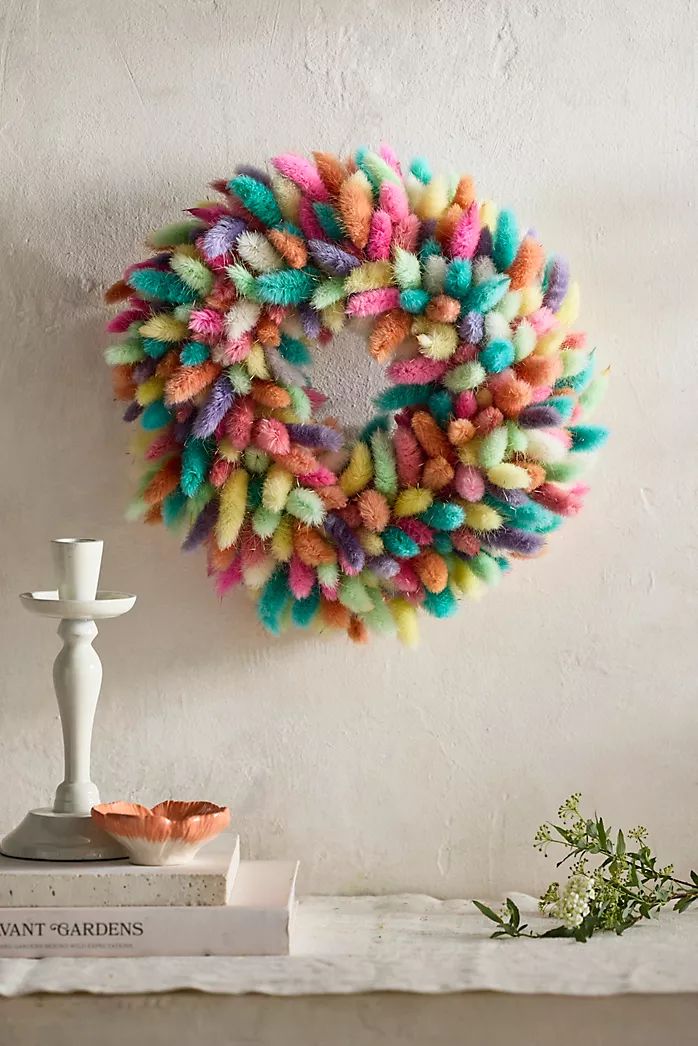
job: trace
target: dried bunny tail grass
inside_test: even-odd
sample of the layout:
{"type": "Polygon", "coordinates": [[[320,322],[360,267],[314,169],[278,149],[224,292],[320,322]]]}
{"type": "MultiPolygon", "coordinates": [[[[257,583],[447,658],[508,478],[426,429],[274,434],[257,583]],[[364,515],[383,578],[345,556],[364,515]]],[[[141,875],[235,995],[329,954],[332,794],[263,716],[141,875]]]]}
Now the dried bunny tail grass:
{"type": "Polygon", "coordinates": [[[397,474],[399,482],[402,487],[416,486],[420,479],[424,458],[419,444],[412,432],[400,426],[395,432],[393,438],[393,444],[396,460],[397,474]]]}
{"type": "Polygon", "coordinates": [[[391,503],[397,493],[398,483],[395,454],[392,442],[388,434],[379,427],[370,437],[371,452],[373,459],[373,480],[376,490],[387,498],[391,503]]]}
{"type": "Polygon", "coordinates": [[[373,460],[369,449],[365,442],[359,441],[353,447],[348,465],[340,476],[340,485],[345,494],[350,497],[367,487],[373,476],[373,460]]]}
{"type": "Polygon", "coordinates": [[[237,251],[242,260],[256,272],[261,273],[283,268],[284,260],[267,238],[259,232],[245,231],[239,237],[237,243],[237,251]]]}
{"type": "Polygon", "coordinates": [[[394,515],[398,517],[418,515],[423,512],[431,506],[433,499],[433,495],[430,490],[417,488],[405,488],[399,493],[393,508],[394,515]]]}
{"type": "Polygon", "coordinates": [[[370,261],[353,269],[344,280],[344,291],[348,294],[385,287],[391,285],[393,272],[391,265],[386,261],[370,261]]]}
{"type": "Polygon", "coordinates": [[[237,469],[232,474],[222,488],[220,493],[218,518],[215,525],[216,538],[219,548],[224,549],[231,547],[238,537],[245,515],[248,481],[248,473],[242,469],[237,469]]]}
{"type": "Polygon", "coordinates": [[[531,237],[526,237],[522,240],[515,257],[508,269],[508,273],[510,277],[510,287],[511,291],[520,289],[533,282],[543,266],[545,258],[544,250],[541,244],[531,237]]]}
{"type": "Polygon", "coordinates": [[[338,157],[333,154],[325,152],[314,152],[313,156],[318,173],[327,191],[332,197],[336,197],[339,193],[342,183],[347,176],[347,170],[338,157]]]}
{"type": "Polygon", "coordinates": [[[319,463],[313,453],[309,449],[299,446],[293,445],[287,454],[277,455],[277,461],[287,470],[295,476],[300,476],[316,472],[319,467],[319,463]]]}
{"type": "Polygon", "coordinates": [[[388,145],[341,159],[329,152],[279,154],[267,171],[241,163],[231,178],[211,183],[221,197],[189,207],[187,217],[151,235],[152,256],[131,265],[105,295],[119,310],[108,326],[114,338],[104,354],[143,472],[129,516],[184,531],[184,550],[203,548],[219,595],[241,583],[253,594],[262,626],[274,636],[289,626],[342,631],[359,644],[373,634],[415,644],[419,611],[440,619],[452,615],[459,597],[476,598],[517,559],[538,556],[562,521],[580,512],[587,489],[580,481],[585,458],[603,446],[607,429],[589,422],[609,383],[576,323],[580,295],[564,258],[551,256],[510,210],[478,198],[469,175],[443,177],[418,157],[404,170],[388,145]],[[340,352],[332,339],[349,324],[364,331],[367,352],[386,369],[387,383],[359,435],[348,438],[340,425],[324,416],[326,397],[312,386],[310,369],[316,352],[340,352]]]}
{"type": "Polygon", "coordinates": [[[389,259],[393,234],[393,223],[389,214],[385,210],[374,210],[372,215],[369,236],[366,249],[367,257],[373,261],[389,259]]]}
{"type": "Polygon", "coordinates": [[[472,258],[479,243],[481,228],[479,210],[475,202],[471,202],[465,210],[461,207],[457,220],[452,227],[449,245],[451,255],[455,258],[472,258]]]}
{"type": "Polygon", "coordinates": [[[422,410],[414,412],[411,422],[412,429],[418,441],[424,450],[428,457],[436,457],[449,458],[451,451],[450,445],[446,436],[429,412],[422,410]]]}
{"type": "Polygon", "coordinates": [[[296,184],[303,194],[312,200],[323,201],[328,198],[328,191],[316,166],[303,157],[292,154],[285,154],[275,157],[272,162],[274,166],[279,173],[296,184]]]}
{"type": "Polygon", "coordinates": [[[115,304],[128,298],[132,293],[131,287],[123,280],[119,280],[110,286],[104,293],[104,301],[108,304],[115,304]]]}
{"type": "Polygon", "coordinates": [[[389,609],[395,621],[400,641],[408,647],[417,647],[419,639],[416,608],[404,598],[394,598],[389,601],[389,609]]]}
{"type": "Polygon", "coordinates": [[[293,526],[293,547],[301,562],[314,567],[322,564],[335,563],[337,556],[333,546],[317,529],[295,522],[293,526]]]}
{"type": "Polygon", "coordinates": [[[308,263],[308,250],[303,238],[289,232],[279,229],[272,229],[267,232],[267,238],[278,254],[291,267],[295,269],[303,268],[308,263]]]}
{"type": "Polygon", "coordinates": [[[373,211],[373,202],[370,184],[365,174],[361,171],[357,171],[346,179],[339,188],[338,203],[341,219],[349,237],[353,244],[360,249],[364,248],[367,244],[371,229],[371,219],[373,211]]]}
{"type": "Polygon", "coordinates": [[[454,468],[443,456],[437,456],[429,459],[425,464],[423,469],[422,480],[423,485],[433,491],[441,490],[448,486],[452,481],[454,477],[454,468]]]}
{"type": "Polygon", "coordinates": [[[376,322],[369,338],[368,346],[371,354],[375,359],[381,362],[388,358],[404,341],[410,334],[412,321],[410,315],[399,309],[392,309],[380,316],[376,322]]]}
{"type": "Polygon", "coordinates": [[[178,405],[191,400],[217,378],[221,371],[220,366],[210,361],[207,361],[195,367],[184,366],[177,369],[167,381],[164,392],[165,402],[172,406],[178,405]]]}
{"type": "Polygon", "coordinates": [[[425,550],[414,560],[414,567],[427,591],[438,594],[444,590],[448,583],[448,568],[444,559],[436,552],[432,550],[425,550]]]}
{"type": "Polygon", "coordinates": [[[139,327],[139,333],[141,337],[164,342],[178,342],[184,340],[187,335],[187,324],[170,314],[164,313],[157,313],[139,327]]]}
{"type": "Polygon", "coordinates": [[[327,510],[342,508],[346,506],[348,499],[341,487],[337,485],[322,486],[321,488],[317,491],[327,510]]]}
{"type": "Polygon", "coordinates": [[[159,504],[179,486],[180,472],[181,467],[179,461],[173,460],[167,462],[152,478],[143,492],[143,499],[149,505],[159,504]]]}
{"type": "Polygon", "coordinates": [[[294,485],[294,476],[280,465],[273,465],[266,474],[262,492],[262,503],[264,507],[272,511],[282,511],[285,507],[288,496],[294,485]]]}
{"type": "Polygon", "coordinates": [[[324,625],[328,628],[348,631],[352,619],[350,610],[340,602],[336,601],[331,602],[327,600],[323,600],[321,604],[321,618],[324,625]]]}
{"type": "Polygon", "coordinates": [[[303,523],[310,525],[318,525],[323,521],[326,511],[323,502],[316,492],[308,488],[293,487],[286,501],[286,511],[303,523]]]}
{"type": "Polygon", "coordinates": [[[389,505],[385,497],[375,489],[364,490],[360,495],[357,502],[361,519],[365,527],[370,531],[380,532],[384,530],[388,523],[391,514],[389,505]]]}
{"type": "Polygon", "coordinates": [[[257,302],[241,300],[231,306],[225,317],[225,328],[229,339],[237,339],[254,328],[261,314],[261,307],[257,302]]]}
{"type": "Polygon", "coordinates": [[[288,390],[270,381],[253,380],[251,391],[252,399],[262,407],[273,409],[280,409],[291,406],[291,397],[288,390]]]}

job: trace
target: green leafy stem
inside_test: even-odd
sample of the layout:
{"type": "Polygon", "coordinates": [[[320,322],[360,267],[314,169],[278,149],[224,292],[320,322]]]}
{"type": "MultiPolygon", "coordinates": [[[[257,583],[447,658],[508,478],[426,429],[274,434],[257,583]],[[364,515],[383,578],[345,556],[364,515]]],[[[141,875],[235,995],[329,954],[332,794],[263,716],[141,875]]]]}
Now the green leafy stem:
{"type": "Polygon", "coordinates": [[[570,874],[565,884],[551,883],[539,901],[539,911],[560,921],[548,931],[537,932],[521,921],[519,909],[511,898],[507,898],[501,911],[497,912],[480,901],[472,901],[476,908],[497,926],[491,937],[572,938],[583,943],[599,931],[612,931],[619,935],[642,920],[656,917],[663,908],[672,903],[676,912],[683,912],[698,899],[698,873],[690,871],[690,881],[677,878],[672,865],[660,866],[647,841],[647,830],[641,825],[624,834],[622,830],[616,832],[598,816],[586,817],[580,811],[581,793],[574,793],[558,810],[559,823],[546,821],[535,834],[534,846],[545,854],[549,845],[561,845],[567,852],[556,865],[560,867],[571,861],[570,874]],[[629,849],[625,836],[636,846],[629,849]]]}

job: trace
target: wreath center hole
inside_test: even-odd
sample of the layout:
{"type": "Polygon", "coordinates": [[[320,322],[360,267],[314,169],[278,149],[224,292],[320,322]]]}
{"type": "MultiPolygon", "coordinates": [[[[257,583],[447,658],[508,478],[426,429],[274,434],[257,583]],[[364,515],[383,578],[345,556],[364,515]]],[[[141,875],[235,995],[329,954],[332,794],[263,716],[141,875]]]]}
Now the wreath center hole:
{"type": "Polygon", "coordinates": [[[361,429],[376,415],[382,413],[373,401],[389,383],[387,375],[387,364],[377,362],[368,351],[368,340],[373,324],[366,320],[354,320],[335,335],[329,344],[316,346],[313,350],[313,365],[309,375],[312,385],[328,397],[322,413],[336,417],[349,436],[361,429]]]}

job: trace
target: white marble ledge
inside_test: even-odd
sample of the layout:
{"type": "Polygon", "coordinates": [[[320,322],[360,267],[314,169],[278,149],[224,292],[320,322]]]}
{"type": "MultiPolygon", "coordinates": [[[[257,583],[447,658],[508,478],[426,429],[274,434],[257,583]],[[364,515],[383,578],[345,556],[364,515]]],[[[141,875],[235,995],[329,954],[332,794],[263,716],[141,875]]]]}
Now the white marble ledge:
{"type": "MultiPolygon", "coordinates": [[[[441,901],[420,894],[376,897],[310,897],[300,900],[295,923],[292,957],[96,958],[0,959],[0,995],[17,996],[40,992],[84,992],[109,995],[161,993],[185,989],[228,995],[255,993],[281,996],[343,994],[389,991],[431,994],[476,991],[584,996],[698,992],[698,912],[666,913],[660,919],[637,926],[620,938],[604,933],[583,944],[567,940],[490,941],[490,926],[467,901],[441,901]]],[[[535,914],[534,899],[514,894],[536,926],[550,925],[535,914]]]]}

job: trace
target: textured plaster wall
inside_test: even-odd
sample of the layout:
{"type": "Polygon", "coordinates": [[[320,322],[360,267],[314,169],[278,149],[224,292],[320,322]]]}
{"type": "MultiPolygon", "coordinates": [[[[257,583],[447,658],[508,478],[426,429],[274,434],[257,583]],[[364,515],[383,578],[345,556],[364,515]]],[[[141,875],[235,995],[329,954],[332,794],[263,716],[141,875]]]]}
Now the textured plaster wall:
{"type": "MultiPolygon", "coordinates": [[[[98,641],[106,673],[95,733],[94,772],[107,798],[205,797],[230,804],[249,855],[303,857],[303,888],[323,891],[414,890],[449,895],[541,886],[550,870],[529,846],[536,824],[576,788],[613,820],[649,823],[661,848],[681,863],[695,857],[697,829],[696,558],[695,444],[695,133],[691,46],[698,25],[690,2],[532,0],[233,3],[222,0],[7,0],[0,8],[0,279],[1,501],[0,822],[7,828],[31,805],[46,804],[60,776],[58,719],[51,699],[50,664],[58,643],[51,625],[22,615],[15,593],[50,584],[49,537],[79,532],[105,536],[104,584],[140,594],[130,617],[105,624],[98,641]],[[344,641],[291,636],[272,643],[261,633],[243,595],[219,607],[199,556],[183,557],[168,532],[122,522],[131,482],[124,430],[102,360],[103,289],[139,251],[144,233],[203,196],[208,178],[229,174],[237,160],[259,162],[281,150],[348,149],[380,140],[475,174],[484,194],[515,207],[552,248],[564,248],[583,287],[583,320],[615,376],[603,416],[614,428],[585,513],[555,537],[549,556],[518,567],[500,588],[444,624],[426,621],[417,653],[383,641],[364,651],[344,641]]],[[[375,379],[350,340],[327,352],[321,380],[342,390],[338,411],[360,417],[375,379]]]]}

